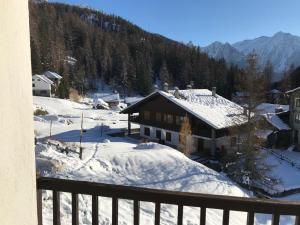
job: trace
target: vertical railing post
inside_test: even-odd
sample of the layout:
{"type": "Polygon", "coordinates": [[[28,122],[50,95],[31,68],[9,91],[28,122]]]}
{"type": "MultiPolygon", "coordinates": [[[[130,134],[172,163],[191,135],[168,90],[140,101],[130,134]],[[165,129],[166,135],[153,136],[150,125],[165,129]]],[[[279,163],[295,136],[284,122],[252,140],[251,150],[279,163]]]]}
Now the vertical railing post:
{"type": "Polygon", "coordinates": [[[201,207],[200,218],[200,225],[205,225],[206,223],[206,208],[205,207],[201,207]]]}
{"type": "Polygon", "coordinates": [[[118,225],[118,199],[117,197],[113,197],[112,200],[112,225],[118,225]]]}
{"type": "Polygon", "coordinates": [[[296,216],[295,221],[295,225],[300,225],[300,216],[296,216]]]}
{"type": "Polygon", "coordinates": [[[139,201],[135,200],[134,201],[134,225],[139,225],[140,219],[140,205],[139,201]]]}
{"type": "Polygon", "coordinates": [[[53,193],[53,225],[61,225],[60,216],[60,192],[54,190],[53,193]]]}
{"type": "Polygon", "coordinates": [[[43,223],[42,208],[42,191],[41,189],[37,189],[37,211],[38,221],[38,225],[42,225],[43,223]]]}
{"type": "Polygon", "coordinates": [[[281,216],[277,213],[276,213],[272,215],[272,225],[279,225],[280,217],[281,216]]]}
{"type": "Polygon", "coordinates": [[[229,210],[228,209],[224,209],[223,212],[223,220],[222,224],[225,225],[229,225],[229,210]]]}
{"type": "Polygon", "coordinates": [[[161,206],[159,202],[156,202],[155,205],[155,225],[160,225],[160,210],[161,206]]]}
{"type": "Polygon", "coordinates": [[[254,225],[254,212],[251,211],[247,213],[247,225],[254,225]]]}
{"type": "Polygon", "coordinates": [[[98,204],[98,197],[97,195],[93,195],[92,198],[92,225],[98,225],[99,223],[99,219],[98,215],[99,211],[98,204]]]}
{"type": "Polygon", "coordinates": [[[177,225],[182,225],[183,223],[183,205],[178,205],[178,210],[177,221],[177,225]]]}
{"type": "Polygon", "coordinates": [[[74,193],[72,193],[72,225],[79,225],[79,214],[78,199],[78,194],[74,193]]]}

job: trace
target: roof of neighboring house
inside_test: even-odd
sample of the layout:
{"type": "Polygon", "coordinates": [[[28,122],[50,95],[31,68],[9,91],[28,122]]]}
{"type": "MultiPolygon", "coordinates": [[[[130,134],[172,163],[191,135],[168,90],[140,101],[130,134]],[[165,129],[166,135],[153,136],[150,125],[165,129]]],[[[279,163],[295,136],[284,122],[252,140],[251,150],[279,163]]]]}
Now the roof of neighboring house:
{"type": "Polygon", "coordinates": [[[280,115],[281,115],[285,114],[289,112],[289,105],[283,105],[267,103],[262,103],[256,107],[257,113],[265,118],[267,122],[277,129],[280,130],[289,130],[291,129],[288,124],[283,121],[280,115]]]}
{"type": "Polygon", "coordinates": [[[32,76],[38,78],[47,83],[51,85],[52,85],[55,83],[49,79],[45,76],[44,75],[40,75],[36,74],[37,75],[32,76]]]}
{"type": "Polygon", "coordinates": [[[219,95],[213,96],[211,91],[207,89],[190,89],[188,90],[179,90],[179,98],[175,98],[175,91],[166,92],[162,91],[157,91],[149,95],[140,101],[124,109],[121,113],[125,113],[129,110],[134,108],[156,95],[160,95],[182,108],[186,111],[203,121],[212,127],[216,129],[221,129],[235,126],[243,124],[247,121],[247,117],[243,114],[244,108],[219,95]]]}
{"type": "Polygon", "coordinates": [[[58,74],[54,72],[48,71],[47,71],[43,74],[50,79],[63,79],[61,78],[63,77],[58,74]]]}
{"type": "Polygon", "coordinates": [[[290,90],[286,92],[287,94],[292,93],[296,91],[300,90],[300,87],[297,87],[297,88],[290,90]]]}
{"type": "Polygon", "coordinates": [[[269,92],[273,94],[279,94],[283,92],[277,89],[273,89],[269,92]]]}
{"type": "Polygon", "coordinates": [[[292,129],[276,114],[272,113],[268,113],[263,115],[268,122],[273,126],[279,130],[288,130],[292,129]]]}
{"type": "Polygon", "coordinates": [[[143,97],[126,97],[125,99],[125,103],[129,104],[133,104],[143,99],[143,97]]]}
{"type": "Polygon", "coordinates": [[[94,95],[96,96],[95,97],[101,98],[104,101],[110,103],[108,102],[113,102],[120,101],[120,97],[119,93],[98,93],[94,95]]]}
{"type": "Polygon", "coordinates": [[[260,114],[272,113],[276,113],[276,110],[280,109],[282,113],[283,112],[288,112],[289,110],[289,105],[283,105],[267,103],[262,103],[256,107],[257,112],[260,114]]]}

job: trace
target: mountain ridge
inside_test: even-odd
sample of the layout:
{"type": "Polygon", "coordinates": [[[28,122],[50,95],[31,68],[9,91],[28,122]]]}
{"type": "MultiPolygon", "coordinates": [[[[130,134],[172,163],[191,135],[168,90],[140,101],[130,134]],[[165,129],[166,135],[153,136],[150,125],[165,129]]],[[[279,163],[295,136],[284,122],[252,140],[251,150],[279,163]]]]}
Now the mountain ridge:
{"type": "Polygon", "coordinates": [[[245,59],[247,55],[253,51],[258,55],[259,65],[262,69],[270,60],[276,73],[282,73],[286,70],[292,65],[296,66],[300,66],[300,58],[298,57],[300,54],[300,37],[292,34],[280,31],[271,36],[262,36],[257,38],[245,40],[230,44],[218,42],[218,54],[216,55],[215,42],[201,49],[211,57],[220,59],[221,55],[229,63],[234,63],[241,67],[245,66],[245,59]],[[229,44],[232,52],[232,54],[227,54],[229,48],[229,44]],[[236,52],[232,55],[234,51],[236,52]]]}

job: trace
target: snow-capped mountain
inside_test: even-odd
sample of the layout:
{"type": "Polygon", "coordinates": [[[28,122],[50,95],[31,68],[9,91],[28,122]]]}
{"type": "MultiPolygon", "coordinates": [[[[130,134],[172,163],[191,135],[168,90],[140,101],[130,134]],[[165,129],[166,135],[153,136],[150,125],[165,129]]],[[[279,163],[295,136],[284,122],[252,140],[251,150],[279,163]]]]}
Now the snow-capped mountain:
{"type": "Polygon", "coordinates": [[[269,61],[273,64],[274,72],[281,73],[292,65],[296,66],[300,66],[300,37],[287,33],[279,32],[271,37],[263,36],[255,39],[238,42],[231,45],[227,43],[224,44],[220,43],[216,44],[216,42],[202,49],[207,52],[209,56],[220,59],[219,58],[223,57],[228,63],[235,63],[241,66],[245,66],[245,61],[246,55],[254,50],[258,56],[259,64],[263,67],[269,61]]]}
{"type": "Polygon", "coordinates": [[[219,42],[215,42],[210,45],[201,49],[206,53],[211,57],[212,57],[216,59],[220,59],[224,58],[228,63],[232,64],[236,64],[242,66],[246,65],[245,64],[245,58],[244,54],[240,52],[235,48],[228,43],[222,44],[224,43],[219,42]]]}

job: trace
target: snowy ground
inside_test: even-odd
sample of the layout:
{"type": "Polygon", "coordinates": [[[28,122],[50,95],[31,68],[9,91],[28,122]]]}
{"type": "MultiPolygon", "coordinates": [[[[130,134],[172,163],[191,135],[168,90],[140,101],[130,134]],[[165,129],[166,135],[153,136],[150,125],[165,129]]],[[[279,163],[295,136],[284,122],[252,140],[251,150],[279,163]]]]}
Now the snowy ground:
{"type": "Polygon", "coordinates": [[[279,184],[273,187],[273,190],[266,190],[270,193],[278,193],[294,189],[299,189],[300,187],[300,153],[287,150],[273,150],[274,154],[270,153],[270,149],[267,154],[266,161],[268,164],[272,166],[272,169],[271,176],[276,178],[280,180],[279,184]],[[294,164],[293,166],[291,163],[292,161],[294,164]],[[282,158],[280,157],[283,156],[282,158]]]}
{"type": "MultiPolygon", "coordinates": [[[[94,110],[88,105],[71,102],[66,100],[38,97],[34,97],[34,109],[41,108],[48,111],[49,115],[43,116],[35,116],[35,123],[36,135],[40,140],[36,148],[37,166],[41,175],[55,177],[115,184],[190,192],[215,194],[248,197],[247,193],[235,184],[228,178],[204,166],[189,159],[175,149],[153,143],[139,144],[137,140],[127,138],[109,137],[106,133],[120,131],[127,126],[126,115],[121,115],[114,111],[100,110],[94,110]],[[49,136],[50,130],[50,123],[52,119],[52,139],[58,140],[65,145],[72,149],[77,149],[73,146],[78,146],[81,116],[82,112],[84,116],[83,128],[87,130],[83,138],[83,160],[80,160],[77,153],[71,152],[67,155],[59,151],[54,145],[46,144],[43,138],[49,136]],[[101,127],[104,127],[105,134],[101,137],[101,127]]],[[[91,224],[91,196],[81,195],[79,199],[80,217],[80,224],[91,224]]],[[[133,224],[132,202],[122,199],[119,203],[119,224],[133,224]]],[[[99,219],[101,225],[111,224],[111,199],[99,198],[99,219]]],[[[161,211],[161,224],[176,224],[177,207],[169,205],[163,205],[161,211]]],[[[63,214],[62,224],[71,224],[71,196],[63,192],[61,201],[63,214]]],[[[153,224],[154,218],[154,205],[150,203],[141,203],[141,224],[153,224]]],[[[199,224],[199,209],[184,207],[184,224],[199,224]]],[[[51,224],[52,197],[50,192],[45,192],[43,198],[45,224],[51,224]]],[[[207,225],[221,224],[222,218],[222,212],[217,210],[207,210],[207,225]]],[[[230,217],[231,224],[237,225],[246,223],[246,213],[231,212],[230,217]]],[[[256,217],[256,224],[270,224],[269,217],[260,215],[256,217]]],[[[293,219],[285,216],[282,224],[293,224],[293,219]]]]}

